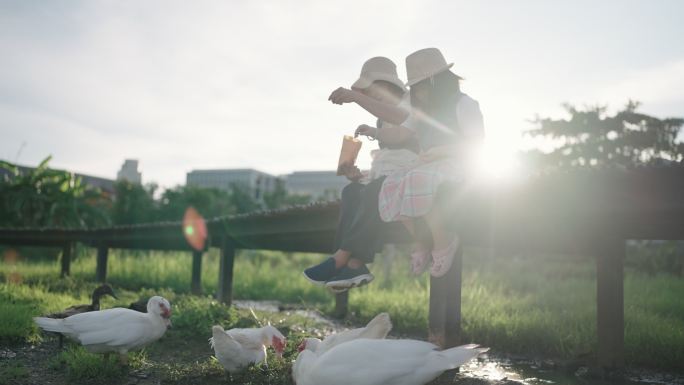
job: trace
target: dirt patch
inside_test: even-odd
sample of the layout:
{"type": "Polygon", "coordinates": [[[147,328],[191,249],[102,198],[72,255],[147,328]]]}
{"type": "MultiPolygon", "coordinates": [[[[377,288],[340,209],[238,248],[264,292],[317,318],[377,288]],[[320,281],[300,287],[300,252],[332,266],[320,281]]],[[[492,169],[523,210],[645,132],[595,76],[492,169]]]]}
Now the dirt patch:
{"type": "Polygon", "coordinates": [[[64,375],[50,366],[54,358],[54,353],[57,348],[57,340],[55,339],[49,343],[45,343],[37,345],[27,345],[2,349],[3,353],[0,359],[0,384],[44,384],[48,385],[57,384],[66,384],[64,375]],[[24,370],[15,370],[22,367],[24,370]]]}

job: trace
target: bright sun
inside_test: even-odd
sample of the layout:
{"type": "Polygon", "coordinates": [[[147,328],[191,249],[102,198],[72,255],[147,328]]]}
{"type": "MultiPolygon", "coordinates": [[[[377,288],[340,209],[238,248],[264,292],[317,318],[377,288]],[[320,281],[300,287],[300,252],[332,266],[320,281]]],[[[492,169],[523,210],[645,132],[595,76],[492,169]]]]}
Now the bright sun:
{"type": "Polygon", "coordinates": [[[477,158],[474,163],[477,169],[476,173],[486,179],[495,180],[506,179],[510,179],[518,176],[520,165],[517,155],[517,147],[514,143],[510,143],[502,141],[492,142],[494,141],[486,141],[478,153],[477,158]]]}

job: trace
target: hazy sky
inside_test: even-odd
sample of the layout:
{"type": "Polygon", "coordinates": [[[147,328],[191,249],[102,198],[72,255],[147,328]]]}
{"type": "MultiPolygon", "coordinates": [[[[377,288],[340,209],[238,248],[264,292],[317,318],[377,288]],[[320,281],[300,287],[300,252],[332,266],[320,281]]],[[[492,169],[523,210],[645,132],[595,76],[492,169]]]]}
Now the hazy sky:
{"type": "MultiPolygon", "coordinates": [[[[375,123],[373,118],[355,105],[331,105],[326,98],[335,87],[351,85],[367,57],[383,55],[396,61],[401,78],[405,78],[404,59],[411,51],[430,46],[439,47],[458,73],[466,78],[462,89],[480,102],[484,116],[489,147],[511,152],[521,147],[521,131],[532,127],[528,121],[536,115],[561,117],[561,103],[605,104],[618,109],[630,98],[643,101],[642,111],[661,117],[684,116],[684,1],[366,1],[54,1],[0,0],[0,158],[32,166],[51,153],[53,166],[114,179],[125,157],[139,159],[144,181],[155,181],[165,186],[185,183],[185,173],[193,169],[250,167],[275,174],[335,168],[342,135],[351,133],[359,123],[375,123]]],[[[367,152],[375,143],[365,143],[360,165],[368,162],[367,152]]]]}

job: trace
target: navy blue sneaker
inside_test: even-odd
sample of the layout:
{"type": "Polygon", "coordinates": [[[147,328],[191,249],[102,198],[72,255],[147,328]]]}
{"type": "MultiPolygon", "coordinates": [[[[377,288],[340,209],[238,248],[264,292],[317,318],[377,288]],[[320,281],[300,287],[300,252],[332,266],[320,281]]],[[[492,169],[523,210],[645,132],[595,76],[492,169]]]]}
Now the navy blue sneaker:
{"type": "Polygon", "coordinates": [[[366,266],[363,265],[355,270],[347,266],[341,269],[337,275],[336,275],[326,283],[326,286],[334,292],[341,292],[354,287],[362,286],[371,282],[374,278],[366,266]]]}
{"type": "Polygon", "coordinates": [[[310,267],[303,271],[303,275],[311,282],[315,284],[323,285],[332,278],[340,271],[336,268],[336,264],[334,258],[328,258],[320,264],[310,267]]]}

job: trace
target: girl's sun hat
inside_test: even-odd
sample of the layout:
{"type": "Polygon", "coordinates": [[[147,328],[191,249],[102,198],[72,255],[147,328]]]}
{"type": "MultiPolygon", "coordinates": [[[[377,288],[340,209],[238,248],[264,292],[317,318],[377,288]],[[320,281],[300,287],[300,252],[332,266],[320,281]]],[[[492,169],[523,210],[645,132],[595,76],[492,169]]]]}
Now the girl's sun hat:
{"type": "MultiPolygon", "coordinates": [[[[421,81],[432,77],[451,68],[454,63],[447,63],[441,52],[436,48],[425,48],[415,52],[406,57],[406,67],[408,80],[405,86],[411,86],[421,81]]],[[[456,75],[459,79],[463,79],[460,76],[456,75]]]]}
{"type": "Polygon", "coordinates": [[[385,57],[373,57],[365,62],[362,67],[361,73],[358,80],[352,84],[351,88],[364,89],[368,88],[373,82],[381,80],[389,82],[397,86],[401,89],[405,91],[406,89],[403,82],[399,78],[397,74],[396,65],[389,59],[385,57]]]}

